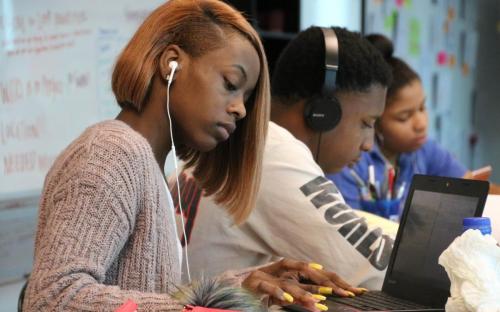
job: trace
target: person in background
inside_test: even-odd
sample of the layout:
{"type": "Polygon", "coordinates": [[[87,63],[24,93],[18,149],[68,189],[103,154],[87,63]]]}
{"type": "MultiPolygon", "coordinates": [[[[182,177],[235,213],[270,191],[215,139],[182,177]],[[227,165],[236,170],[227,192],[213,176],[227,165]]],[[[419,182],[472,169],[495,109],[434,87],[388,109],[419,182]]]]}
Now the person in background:
{"type": "MultiPolygon", "coordinates": [[[[180,177],[181,199],[186,221],[186,235],[182,240],[190,256],[190,265],[195,276],[213,276],[231,267],[238,268],[262,264],[284,256],[305,261],[317,261],[326,269],[335,271],[351,284],[376,289],[381,287],[392,248],[396,225],[384,219],[356,212],[346,205],[336,186],[325,177],[324,172],[339,170],[348,163],[354,163],[363,151],[369,150],[373,144],[374,124],[384,110],[386,89],[391,79],[390,69],[378,51],[358,33],[337,27],[331,28],[338,39],[338,68],[335,81],[325,78],[325,35],[320,27],[312,27],[303,31],[287,45],[277,61],[272,80],[272,110],[268,136],[265,146],[262,178],[255,208],[243,224],[236,227],[225,211],[223,203],[205,193],[197,179],[185,169],[180,177]],[[333,108],[333,96],[338,100],[342,115],[330,116],[338,118],[338,125],[328,130],[322,131],[310,125],[308,118],[312,101],[324,101],[326,109],[333,108]],[[323,94],[324,83],[334,90],[333,94],[323,94]],[[384,232],[379,225],[385,225],[392,233],[384,232]]],[[[177,187],[171,186],[175,193],[177,187]]]]}
{"type": "Polygon", "coordinates": [[[378,197],[399,199],[400,203],[400,214],[403,207],[413,175],[418,174],[424,174],[442,176],[472,178],[470,172],[449,152],[428,136],[428,115],[426,109],[426,96],[419,75],[406,63],[401,59],[393,56],[394,49],[391,41],[383,35],[377,34],[371,34],[366,37],[382,54],[392,70],[393,80],[388,89],[385,110],[375,126],[375,143],[371,151],[363,152],[358,162],[349,167],[344,168],[341,172],[327,175],[337,186],[350,206],[357,209],[364,208],[363,190],[374,184],[378,197]]]}
{"type": "MultiPolygon", "coordinates": [[[[173,205],[163,172],[166,156],[177,145],[180,156],[194,172],[204,189],[224,203],[228,213],[235,222],[243,222],[253,208],[261,174],[263,148],[269,116],[269,77],[264,51],[259,36],[241,14],[222,1],[212,0],[171,0],[153,11],[139,28],[118,58],[112,76],[112,88],[121,110],[116,119],[101,122],[88,128],[58,156],[46,177],[40,203],[32,272],[28,281],[23,309],[27,311],[113,311],[129,300],[136,303],[139,311],[182,311],[182,304],[172,296],[181,282],[181,247],[177,236],[173,205]]],[[[348,285],[333,273],[313,268],[301,261],[283,260],[255,269],[249,269],[225,274],[232,285],[242,285],[255,294],[265,294],[278,303],[295,301],[316,312],[318,300],[309,293],[318,291],[318,285],[338,288],[357,293],[362,291],[348,285]],[[300,284],[289,276],[299,274],[309,280],[310,284],[300,284]]]]}

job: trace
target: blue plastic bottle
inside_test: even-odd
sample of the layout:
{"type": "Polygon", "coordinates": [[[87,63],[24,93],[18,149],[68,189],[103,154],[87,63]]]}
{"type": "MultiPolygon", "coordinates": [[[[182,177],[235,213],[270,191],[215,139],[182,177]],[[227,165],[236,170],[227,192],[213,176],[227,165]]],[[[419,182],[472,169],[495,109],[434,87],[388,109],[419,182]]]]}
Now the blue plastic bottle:
{"type": "Polygon", "coordinates": [[[463,221],[463,230],[464,232],[469,229],[476,229],[480,230],[483,235],[491,235],[492,231],[490,218],[486,217],[472,217],[470,218],[464,218],[463,221]]]}

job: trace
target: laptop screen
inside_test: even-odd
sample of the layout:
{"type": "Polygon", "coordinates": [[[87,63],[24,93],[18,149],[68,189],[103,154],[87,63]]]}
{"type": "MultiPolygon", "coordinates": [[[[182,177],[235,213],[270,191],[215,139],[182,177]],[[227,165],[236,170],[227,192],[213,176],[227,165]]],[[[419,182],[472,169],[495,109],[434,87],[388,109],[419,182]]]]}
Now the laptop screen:
{"type": "MultiPolygon", "coordinates": [[[[487,190],[479,191],[477,187],[471,187],[467,181],[465,185],[458,185],[461,180],[454,179],[454,190],[448,190],[442,185],[438,187],[419,187],[419,180],[412,188],[403,219],[391,260],[384,285],[384,291],[401,298],[408,299],[418,303],[433,306],[443,306],[449,294],[450,283],[444,268],[438,264],[438,258],[454,239],[462,233],[462,221],[464,217],[469,217],[480,214],[478,207],[482,207],[487,190]]],[[[427,177],[419,177],[420,182],[427,177]]],[[[433,181],[443,182],[441,178],[433,181]]]]}
{"type": "Polygon", "coordinates": [[[427,191],[416,190],[413,195],[412,206],[408,214],[405,229],[402,235],[397,257],[393,265],[392,273],[401,275],[407,274],[409,278],[418,278],[439,288],[448,289],[449,283],[445,270],[438,263],[438,258],[454,239],[462,233],[462,222],[463,216],[473,216],[479,198],[452,194],[444,194],[427,191]],[[415,254],[420,255],[415,258],[415,254]]]}

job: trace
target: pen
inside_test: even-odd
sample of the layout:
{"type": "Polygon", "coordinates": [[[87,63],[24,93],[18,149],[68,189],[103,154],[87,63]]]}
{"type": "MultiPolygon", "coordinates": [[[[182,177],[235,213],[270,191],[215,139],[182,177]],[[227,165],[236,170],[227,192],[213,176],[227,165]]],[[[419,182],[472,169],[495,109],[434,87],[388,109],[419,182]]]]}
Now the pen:
{"type": "Polygon", "coordinates": [[[372,196],[371,196],[370,192],[366,186],[364,185],[360,188],[362,199],[365,201],[369,201],[373,200],[372,196]]]}
{"type": "Polygon", "coordinates": [[[378,197],[378,191],[375,179],[375,170],[374,165],[369,165],[368,168],[368,188],[372,196],[372,198],[376,200],[378,197]]]}
{"type": "Polygon", "coordinates": [[[360,188],[364,186],[366,186],[364,182],[358,174],[352,169],[350,169],[350,173],[356,181],[356,182],[360,188]]]}
{"type": "Polygon", "coordinates": [[[388,188],[389,188],[388,181],[389,183],[388,174],[388,169],[386,170],[384,170],[384,176],[382,182],[381,188],[380,189],[380,193],[381,197],[380,197],[381,199],[384,195],[387,196],[388,188]]]}
{"type": "Polygon", "coordinates": [[[386,197],[387,199],[391,199],[393,191],[394,183],[395,172],[393,167],[390,167],[388,170],[388,187],[386,197]]]}
{"type": "Polygon", "coordinates": [[[374,165],[370,165],[368,166],[369,180],[369,184],[371,185],[375,185],[375,170],[374,165]]]}
{"type": "Polygon", "coordinates": [[[376,199],[375,200],[378,198],[378,194],[376,186],[373,184],[369,184],[369,190],[371,194],[372,199],[376,199]]]}
{"type": "Polygon", "coordinates": [[[375,184],[376,196],[377,199],[381,199],[382,198],[382,194],[381,185],[380,181],[375,180],[375,184]]]}
{"type": "Polygon", "coordinates": [[[403,196],[404,191],[405,187],[406,181],[403,181],[398,190],[396,198],[399,199],[401,199],[403,196]]]}
{"type": "Polygon", "coordinates": [[[356,182],[360,190],[361,196],[363,200],[368,201],[372,200],[373,199],[368,188],[364,182],[358,174],[352,169],[350,169],[349,172],[356,182]]]}

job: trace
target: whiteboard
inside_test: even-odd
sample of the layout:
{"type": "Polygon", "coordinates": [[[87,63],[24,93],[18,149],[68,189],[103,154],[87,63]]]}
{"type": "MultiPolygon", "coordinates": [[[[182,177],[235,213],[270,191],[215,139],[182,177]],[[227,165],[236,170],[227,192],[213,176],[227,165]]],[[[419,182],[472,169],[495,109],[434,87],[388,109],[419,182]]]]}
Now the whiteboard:
{"type": "Polygon", "coordinates": [[[300,29],[303,30],[313,25],[316,26],[328,27],[333,26],[345,27],[352,31],[361,31],[361,13],[362,0],[302,0],[300,3],[300,29]]]}
{"type": "Polygon", "coordinates": [[[111,1],[93,0],[78,1],[52,0],[37,1],[29,0],[5,0],[0,2],[0,203],[39,195],[47,172],[57,155],[88,126],[98,121],[115,117],[119,110],[111,90],[111,72],[116,57],[145,17],[156,7],[165,1],[155,0],[140,1],[132,0],[115,0],[111,1]]]}

